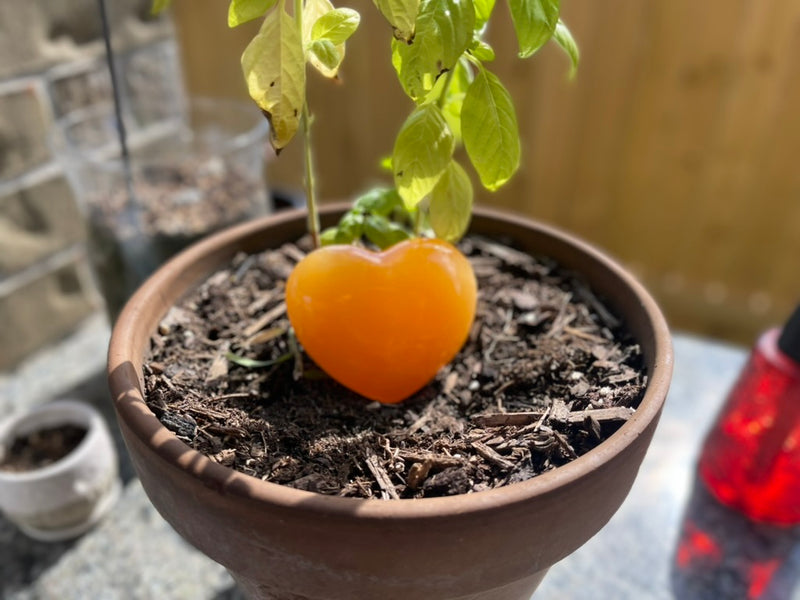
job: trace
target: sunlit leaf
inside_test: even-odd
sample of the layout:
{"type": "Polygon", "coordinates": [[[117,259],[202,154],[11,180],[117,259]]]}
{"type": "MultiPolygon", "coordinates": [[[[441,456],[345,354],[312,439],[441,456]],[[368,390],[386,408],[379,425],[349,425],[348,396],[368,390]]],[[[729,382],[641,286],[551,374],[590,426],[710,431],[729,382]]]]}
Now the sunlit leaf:
{"type": "Polygon", "coordinates": [[[489,21],[495,5],[495,0],[473,0],[476,19],[475,20],[475,29],[479,30],[489,21]]]}
{"type": "Polygon", "coordinates": [[[395,38],[409,43],[413,38],[415,34],[415,24],[419,10],[420,4],[420,0],[373,0],[379,11],[387,20],[391,25],[393,29],[395,38]]]}
{"type": "Polygon", "coordinates": [[[319,17],[314,23],[311,30],[311,40],[328,39],[335,45],[344,43],[358,28],[360,21],[360,14],[354,10],[347,8],[338,8],[330,11],[319,17]]]}
{"type": "Polygon", "coordinates": [[[439,108],[434,104],[426,104],[415,109],[402,126],[395,143],[392,160],[395,184],[408,210],[413,209],[434,187],[449,163],[455,147],[454,139],[439,108]]]}
{"type": "Polygon", "coordinates": [[[519,167],[520,157],[520,144],[517,121],[513,104],[510,96],[497,77],[484,68],[480,68],[466,94],[461,111],[462,136],[467,153],[483,184],[488,190],[495,190],[508,180],[519,167]]]}
{"type": "Polygon", "coordinates": [[[456,241],[462,237],[469,226],[473,202],[473,189],[469,176],[456,161],[451,161],[449,165],[432,191],[430,198],[429,215],[430,223],[437,237],[449,241],[456,241]]]}
{"type": "Polygon", "coordinates": [[[474,57],[483,62],[490,62],[494,60],[496,56],[492,47],[487,43],[480,39],[476,39],[470,48],[470,52],[474,57]]]}
{"type": "Polygon", "coordinates": [[[302,41],[293,18],[280,8],[268,14],[260,30],[244,51],[241,62],[250,95],[271,122],[270,132],[272,145],[277,151],[285,147],[297,132],[305,98],[305,60],[302,41]]]}
{"type": "Polygon", "coordinates": [[[392,61],[402,86],[409,97],[418,102],[423,100],[432,89],[441,74],[455,67],[458,60],[472,42],[475,14],[471,0],[423,0],[416,24],[416,33],[411,43],[406,43],[393,39],[392,50],[392,61]]]}
{"type": "Polygon", "coordinates": [[[559,19],[556,27],[553,38],[562,49],[566,52],[570,59],[571,63],[570,73],[569,74],[571,78],[575,76],[578,67],[580,54],[577,44],[567,26],[559,19]]]}
{"type": "Polygon", "coordinates": [[[276,4],[277,0],[231,0],[228,12],[228,26],[232,28],[261,17],[271,8],[276,4]]]}
{"type": "Polygon", "coordinates": [[[559,0],[508,0],[519,46],[519,57],[524,58],[529,57],[539,49],[553,36],[559,17],[559,0]]]}
{"type": "Polygon", "coordinates": [[[318,62],[328,70],[333,71],[337,70],[341,62],[342,58],[333,42],[328,39],[316,39],[311,42],[308,48],[309,51],[318,62]]]}
{"type": "MultiPolygon", "coordinates": [[[[317,21],[336,9],[329,0],[306,0],[304,5],[302,18],[303,22],[303,42],[307,48],[311,46],[313,28],[317,21]]],[[[321,74],[326,77],[331,78],[336,77],[338,73],[338,66],[345,57],[345,43],[336,44],[336,50],[339,55],[339,61],[335,68],[330,68],[323,63],[314,52],[309,52],[307,58],[310,64],[321,74]]]]}

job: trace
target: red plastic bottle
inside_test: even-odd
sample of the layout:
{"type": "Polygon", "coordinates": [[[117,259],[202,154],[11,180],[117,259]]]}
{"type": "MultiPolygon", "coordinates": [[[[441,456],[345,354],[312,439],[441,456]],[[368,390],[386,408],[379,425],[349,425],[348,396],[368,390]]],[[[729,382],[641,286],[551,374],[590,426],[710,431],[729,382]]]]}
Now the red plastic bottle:
{"type": "Polygon", "coordinates": [[[721,503],[741,512],[753,521],[783,526],[800,524],[800,306],[782,329],[772,329],[760,337],[738,381],[730,394],[704,444],[698,466],[698,476],[721,503]]]}

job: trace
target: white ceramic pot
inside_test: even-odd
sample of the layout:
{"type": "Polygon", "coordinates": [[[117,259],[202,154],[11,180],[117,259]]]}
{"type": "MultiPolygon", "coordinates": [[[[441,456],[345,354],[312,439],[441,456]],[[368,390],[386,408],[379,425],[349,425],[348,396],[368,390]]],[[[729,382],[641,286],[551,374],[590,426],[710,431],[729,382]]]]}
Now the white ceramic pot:
{"type": "Polygon", "coordinates": [[[88,404],[70,400],[59,400],[39,406],[31,410],[0,421],[0,460],[15,438],[42,429],[68,425],[83,427],[88,431],[77,447],[64,458],[41,468],[20,472],[0,471],[0,510],[25,533],[35,539],[43,541],[56,541],[74,538],[88,530],[110,510],[120,492],[117,453],[104,418],[88,404]]]}

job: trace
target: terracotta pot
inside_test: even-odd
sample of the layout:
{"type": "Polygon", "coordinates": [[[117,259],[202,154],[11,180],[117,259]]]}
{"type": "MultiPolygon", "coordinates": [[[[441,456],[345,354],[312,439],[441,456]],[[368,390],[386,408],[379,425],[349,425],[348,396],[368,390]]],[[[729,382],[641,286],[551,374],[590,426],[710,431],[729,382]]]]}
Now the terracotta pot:
{"type": "Polygon", "coordinates": [[[67,400],[61,400],[48,403],[0,421],[0,454],[7,450],[15,438],[41,429],[69,425],[85,428],[86,434],[74,450],[56,462],[38,469],[18,472],[0,471],[0,510],[28,536],[40,541],[59,541],[77,537],[91,528],[110,511],[121,490],[115,446],[105,420],[94,408],[82,402],[67,400]]]}
{"type": "MultiPolygon", "coordinates": [[[[130,300],[113,331],[109,355],[109,381],[122,431],[138,474],[153,504],[184,538],[227,568],[249,597],[268,599],[421,599],[520,600],[529,598],[549,567],[578,548],[603,527],[627,496],[655,429],[668,388],[672,369],[671,341],[666,323],[651,297],[627,272],[599,251],[567,235],[531,221],[483,209],[476,210],[471,229],[477,233],[510,236],[526,250],[554,258],[564,266],[583,274],[588,282],[624,320],[642,347],[649,383],[645,396],[634,416],[603,444],[567,465],[527,481],[488,491],[445,498],[381,501],[323,496],[266,482],[223,467],[188,447],[162,426],[143,401],[142,362],[149,337],[173,303],[238,252],[255,252],[296,239],[305,231],[305,214],[296,210],[225,231],[190,248],[158,271],[130,300]]],[[[324,209],[324,220],[329,224],[342,213],[342,205],[324,209]]]]}

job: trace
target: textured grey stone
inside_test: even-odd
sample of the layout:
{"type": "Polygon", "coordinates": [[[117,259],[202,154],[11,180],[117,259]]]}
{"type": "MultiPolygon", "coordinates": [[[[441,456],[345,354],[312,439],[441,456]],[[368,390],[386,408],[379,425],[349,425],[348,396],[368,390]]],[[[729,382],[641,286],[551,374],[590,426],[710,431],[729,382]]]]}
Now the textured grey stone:
{"type": "Polygon", "coordinates": [[[9,370],[31,352],[71,332],[79,322],[97,308],[97,293],[92,283],[85,254],[78,246],[48,258],[49,263],[33,269],[29,269],[16,276],[0,282],[0,370],[9,370]]]}
{"type": "Polygon", "coordinates": [[[32,182],[25,182],[22,187],[5,193],[0,189],[0,279],[25,268],[45,258],[78,242],[84,241],[86,235],[83,218],[77,207],[70,187],[62,176],[57,175],[32,182]]]}
{"type": "MultiPolygon", "coordinates": [[[[103,55],[102,30],[97,0],[0,0],[0,79],[40,72],[56,64],[103,55]]],[[[168,37],[173,32],[169,20],[164,18],[155,19],[149,15],[150,0],[106,0],[115,45],[121,50],[168,37]]]]}
{"type": "Polygon", "coordinates": [[[45,163],[50,159],[50,152],[47,142],[47,136],[52,120],[44,88],[40,81],[35,79],[23,79],[4,84],[0,88],[0,180],[10,179],[45,163]]]}
{"type": "Polygon", "coordinates": [[[233,584],[226,570],[189,547],[155,511],[137,480],[132,480],[127,486],[119,502],[110,515],[99,527],[83,538],[40,576],[33,587],[34,597],[40,600],[84,600],[88,598],[108,600],[195,599],[215,598],[216,594],[233,584]]]}

